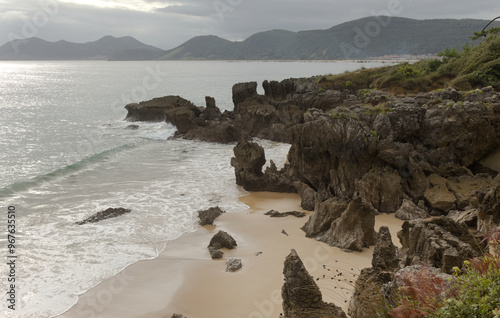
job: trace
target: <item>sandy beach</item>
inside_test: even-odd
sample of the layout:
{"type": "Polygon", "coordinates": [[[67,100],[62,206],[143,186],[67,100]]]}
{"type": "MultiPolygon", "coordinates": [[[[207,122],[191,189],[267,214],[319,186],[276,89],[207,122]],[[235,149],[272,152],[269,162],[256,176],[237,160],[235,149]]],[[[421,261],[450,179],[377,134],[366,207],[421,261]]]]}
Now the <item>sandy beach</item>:
{"type": "MultiPolygon", "coordinates": [[[[170,318],[173,313],[180,313],[190,318],[237,318],[278,317],[281,312],[281,289],[283,282],[283,263],[292,248],[296,250],[310,273],[317,281],[325,301],[332,302],[346,309],[352,290],[352,286],[361,268],[370,267],[373,247],[362,252],[347,253],[307,237],[300,228],[309,219],[289,216],[285,218],[271,218],[263,214],[272,209],[282,212],[300,211],[300,196],[293,194],[254,192],[239,199],[250,208],[241,212],[224,214],[217,219],[214,226],[199,227],[195,232],[185,234],[176,240],[167,243],[163,252],[155,259],[136,263],[128,267],[116,276],[106,280],[80,297],[78,303],[59,318],[88,318],[92,317],[121,318],[170,318]],[[224,259],[212,260],[207,249],[210,238],[220,230],[226,231],[234,237],[238,245],[236,249],[224,250],[224,259]],[[232,257],[242,259],[243,269],[233,273],[225,272],[225,262],[232,257]]],[[[392,215],[383,214],[376,217],[376,229],[383,224],[389,226],[394,243],[398,245],[396,234],[403,224],[392,215]]]]}

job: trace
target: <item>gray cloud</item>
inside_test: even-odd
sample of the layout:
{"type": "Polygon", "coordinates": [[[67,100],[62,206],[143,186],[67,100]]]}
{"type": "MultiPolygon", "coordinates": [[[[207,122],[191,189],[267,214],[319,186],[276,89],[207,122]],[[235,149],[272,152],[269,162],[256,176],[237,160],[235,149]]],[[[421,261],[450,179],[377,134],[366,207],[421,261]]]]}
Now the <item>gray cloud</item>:
{"type": "Polygon", "coordinates": [[[105,35],[121,36],[130,35],[143,42],[166,49],[172,48],[197,35],[213,34],[232,40],[241,40],[257,32],[273,29],[285,29],[293,31],[316,29],[326,29],[341,23],[375,14],[385,14],[392,5],[398,5],[398,16],[420,19],[445,18],[471,18],[490,19],[500,14],[500,2],[495,0],[458,1],[454,0],[324,0],[151,0],[136,0],[135,3],[151,6],[151,10],[147,11],[113,8],[100,8],[92,6],[52,0],[26,0],[20,1],[0,0],[0,46],[8,41],[14,34],[22,37],[27,24],[37,22],[35,36],[51,41],[63,39],[76,42],[94,41],[105,35]],[[59,12],[45,21],[43,20],[43,3],[57,3],[59,12]]]}

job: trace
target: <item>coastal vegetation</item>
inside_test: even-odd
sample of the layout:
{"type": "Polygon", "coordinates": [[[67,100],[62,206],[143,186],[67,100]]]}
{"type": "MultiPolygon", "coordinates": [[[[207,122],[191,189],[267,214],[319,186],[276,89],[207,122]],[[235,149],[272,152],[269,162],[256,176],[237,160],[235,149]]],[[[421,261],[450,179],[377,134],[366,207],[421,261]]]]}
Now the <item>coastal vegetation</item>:
{"type": "Polygon", "coordinates": [[[488,243],[488,248],[482,256],[465,261],[462,269],[455,267],[453,277],[446,280],[432,273],[427,266],[411,277],[403,277],[404,287],[400,288],[397,302],[398,306],[390,311],[390,316],[396,318],[417,317],[428,318],[458,318],[479,317],[496,318],[500,317],[500,227],[491,234],[487,235],[485,239],[488,243]]]}
{"type": "Polygon", "coordinates": [[[348,88],[354,90],[381,89],[397,93],[418,92],[424,92],[451,87],[459,90],[467,91],[488,86],[500,88],[500,36],[496,33],[491,33],[479,44],[471,45],[467,43],[459,53],[456,49],[447,48],[439,54],[440,58],[423,60],[411,64],[407,62],[402,64],[372,69],[363,69],[353,72],[336,75],[322,76],[317,82],[325,89],[341,89],[348,88]]]}

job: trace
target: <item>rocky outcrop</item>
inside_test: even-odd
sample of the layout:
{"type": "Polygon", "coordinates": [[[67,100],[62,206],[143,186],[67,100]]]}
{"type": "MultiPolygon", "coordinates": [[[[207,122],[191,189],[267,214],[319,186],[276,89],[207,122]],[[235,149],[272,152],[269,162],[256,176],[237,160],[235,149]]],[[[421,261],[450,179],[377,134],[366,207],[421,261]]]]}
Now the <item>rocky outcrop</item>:
{"type": "Polygon", "coordinates": [[[292,179],[284,170],[278,171],[275,165],[271,160],[271,166],[267,168],[265,172],[262,172],[262,168],[266,161],[264,150],[261,146],[253,142],[241,141],[234,148],[234,156],[231,160],[231,164],[235,169],[236,183],[243,186],[246,191],[268,191],[294,193],[296,192],[292,179]]]}
{"type": "Polygon", "coordinates": [[[403,191],[401,185],[401,178],[397,171],[390,169],[380,169],[374,168],[364,175],[361,179],[356,181],[356,192],[363,200],[372,204],[379,212],[388,213],[397,211],[403,200],[403,191]]]}
{"type": "Polygon", "coordinates": [[[397,255],[398,248],[393,244],[391,235],[388,226],[382,226],[379,230],[377,237],[372,259],[372,266],[375,270],[388,271],[392,271],[399,268],[399,259],[397,255]]]}
{"type": "MultiPolygon", "coordinates": [[[[465,94],[452,89],[401,97],[383,91],[340,89],[325,79],[315,78],[263,82],[265,95],[258,94],[256,82],[235,84],[233,88],[234,110],[220,113],[213,98],[206,97],[206,107],[197,107],[175,95],[137,104],[127,105],[129,120],[167,120],[177,126],[177,137],[229,143],[239,141],[232,164],[235,168],[237,183],[252,191],[300,192],[304,209],[312,210],[316,205],[332,197],[346,197],[350,199],[360,196],[381,212],[395,212],[400,209],[404,198],[415,203],[424,199],[427,211],[432,215],[443,215],[453,210],[464,210],[485,206],[479,213],[479,224],[499,221],[500,216],[491,212],[490,203],[482,204],[495,170],[485,168],[479,161],[498,149],[500,144],[500,94],[491,89],[485,89],[477,94],[465,94]],[[279,171],[273,163],[263,172],[265,158],[257,146],[241,141],[256,137],[291,143],[287,165],[279,171]],[[482,191],[483,197],[476,196],[476,191],[482,191]]],[[[409,212],[401,211],[400,216],[409,212]]]]}
{"type": "Polygon", "coordinates": [[[226,262],[226,272],[235,272],[242,268],[242,263],[241,259],[231,258],[226,262]]]}
{"type": "Polygon", "coordinates": [[[166,111],[176,109],[192,109],[196,106],[184,98],[177,96],[166,96],[164,97],[156,98],[151,100],[138,103],[129,104],[125,106],[128,112],[125,120],[132,121],[147,121],[158,122],[165,121],[167,118],[166,111]]]}
{"type": "Polygon", "coordinates": [[[199,223],[201,226],[208,225],[213,225],[213,223],[217,217],[226,212],[217,207],[213,207],[206,210],[198,211],[198,216],[200,220],[199,223]]]}
{"type": "Polygon", "coordinates": [[[130,209],[120,208],[109,208],[105,210],[97,213],[82,221],[75,222],[75,224],[80,225],[82,225],[90,223],[96,223],[106,219],[113,218],[120,216],[124,214],[130,213],[131,211],[130,209]]]}
{"type": "Polygon", "coordinates": [[[280,218],[278,217],[296,216],[294,217],[300,218],[305,217],[306,214],[304,212],[294,211],[284,212],[280,212],[273,210],[271,210],[263,214],[265,215],[276,218],[276,217],[280,218]]]}
{"type": "Polygon", "coordinates": [[[380,316],[388,312],[392,304],[391,290],[386,290],[386,286],[394,279],[391,273],[399,268],[399,259],[397,255],[397,247],[393,244],[391,235],[387,226],[380,227],[372,258],[372,268],[367,268],[362,270],[355,283],[355,290],[350,300],[348,313],[353,318],[368,318],[380,316]]]}
{"type": "Polygon", "coordinates": [[[426,210],[416,205],[411,200],[405,199],[404,199],[402,204],[400,208],[396,211],[395,217],[402,220],[411,220],[430,217],[426,210]]]}
{"type": "Polygon", "coordinates": [[[448,217],[459,224],[466,227],[476,227],[478,222],[478,213],[479,213],[478,209],[472,209],[463,211],[458,210],[454,210],[449,212],[447,216],[448,217]]]}
{"type": "Polygon", "coordinates": [[[324,235],[330,228],[333,222],[340,217],[347,208],[349,204],[349,200],[346,198],[338,198],[334,197],[327,200],[323,202],[317,204],[314,212],[309,218],[307,222],[301,229],[305,232],[307,237],[320,237],[324,235]]]}
{"type": "Polygon", "coordinates": [[[390,317],[389,313],[391,306],[393,306],[390,295],[384,290],[387,285],[393,281],[393,275],[389,272],[376,270],[373,268],[362,269],[355,283],[355,290],[349,302],[348,315],[353,318],[390,317]]]}
{"type": "Polygon", "coordinates": [[[227,232],[223,231],[219,231],[211,240],[208,246],[208,248],[220,249],[223,248],[231,249],[236,248],[237,244],[233,237],[228,234],[227,232]]]}
{"type": "Polygon", "coordinates": [[[402,264],[406,266],[422,264],[428,264],[431,266],[442,269],[445,273],[453,273],[453,267],[463,267],[463,261],[480,255],[481,248],[472,234],[464,227],[447,217],[438,217],[431,220],[423,220],[421,219],[403,223],[402,229],[398,234],[402,247],[403,257],[402,264]]]}
{"type": "Polygon", "coordinates": [[[322,235],[315,238],[318,240],[324,242],[332,246],[335,246],[347,251],[362,251],[363,247],[368,247],[375,244],[376,233],[374,229],[375,223],[375,218],[376,210],[369,204],[358,197],[351,201],[345,211],[335,220],[331,224],[329,229],[322,235]]]}
{"type": "Polygon", "coordinates": [[[223,248],[229,249],[233,249],[237,246],[237,244],[233,237],[228,234],[228,233],[223,231],[219,231],[218,233],[213,236],[207,248],[208,248],[210,254],[213,260],[214,259],[219,259],[223,257],[223,252],[219,250],[223,248]]]}
{"type": "Polygon", "coordinates": [[[343,310],[333,304],[325,303],[322,299],[322,295],[312,276],[310,276],[300,258],[297,254],[295,250],[292,250],[285,260],[283,272],[284,276],[284,284],[282,288],[282,293],[284,318],[308,318],[312,317],[319,318],[347,318],[343,310]]]}

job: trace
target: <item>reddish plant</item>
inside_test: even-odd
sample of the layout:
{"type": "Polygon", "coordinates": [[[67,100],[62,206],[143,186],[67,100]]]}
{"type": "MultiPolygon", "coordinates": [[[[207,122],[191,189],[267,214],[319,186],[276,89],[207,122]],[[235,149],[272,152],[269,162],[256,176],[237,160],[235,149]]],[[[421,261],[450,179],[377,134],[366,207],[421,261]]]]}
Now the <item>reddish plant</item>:
{"type": "Polygon", "coordinates": [[[402,283],[403,286],[399,288],[401,300],[401,304],[390,312],[391,316],[398,318],[422,318],[427,317],[430,313],[435,312],[438,308],[442,307],[445,299],[458,293],[458,290],[446,279],[435,274],[429,266],[423,266],[415,273],[404,273],[398,277],[402,283]]]}

